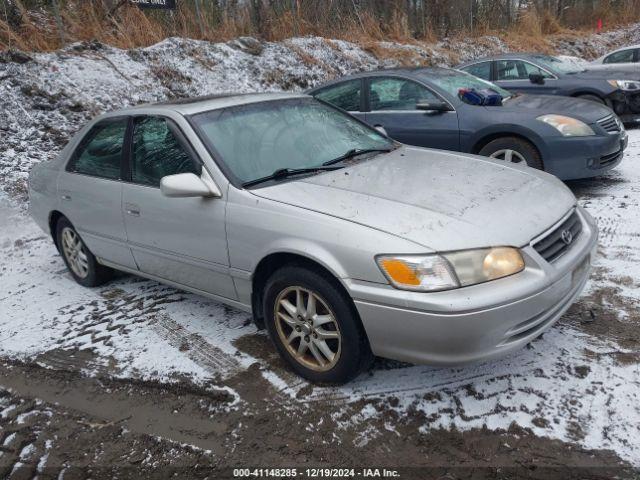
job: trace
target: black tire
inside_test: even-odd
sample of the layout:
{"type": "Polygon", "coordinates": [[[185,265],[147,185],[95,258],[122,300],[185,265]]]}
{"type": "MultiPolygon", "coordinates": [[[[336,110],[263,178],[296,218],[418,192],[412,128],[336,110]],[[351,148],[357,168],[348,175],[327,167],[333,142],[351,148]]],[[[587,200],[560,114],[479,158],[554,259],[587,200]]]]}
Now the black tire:
{"type": "Polygon", "coordinates": [[[69,271],[77,283],[86,287],[95,287],[103,284],[112,278],[113,274],[113,270],[98,263],[96,258],[84,243],[79,235],[67,218],[61,216],[56,225],[56,240],[59,251],[69,271]],[[77,273],[72,265],[72,261],[69,257],[67,251],[64,247],[63,231],[69,230],[75,234],[80,242],[79,247],[86,258],[86,275],[81,275],[77,273]]]}
{"type": "Polygon", "coordinates": [[[494,155],[507,150],[512,150],[521,156],[529,167],[535,168],[540,170],[544,170],[543,164],[540,153],[534,145],[523,139],[516,137],[507,136],[496,139],[490,142],[481,149],[478,153],[484,156],[491,157],[494,155]]]}
{"type": "MultiPolygon", "coordinates": [[[[266,283],[263,298],[263,308],[266,327],[272,340],[281,356],[298,375],[314,383],[329,384],[342,384],[348,382],[371,364],[373,357],[364,331],[352,301],[336,284],[336,280],[327,275],[302,266],[290,265],[281,268],[273,273],[266,283]],[[317,311],[321,312],[324,306],[328,308],[335,322],[318,327],[318,334],[326,330],[338,332],[341,338],[339,343],[333,343],[332,350],[340,351],[336,359],[327,362],[328,370],[319,371],[304,364],[293,355],[289,348],[298,349],[304,337],[314,342],[323,340],[313,340],[312,334],[302,332],[287,346],[280,332],[293,334],[293,327],[283,320],[276,320],[276,305],[280,306],[279,297],[289,291],[297,287],[306,292],[312,292],[317,295],[317,311]],[[291,329],[284,332],[285,327],[291,329]],[[275,322],[281,322],[279,327],[275,322]]],[[[305,354],[311,362],[315,362],[310,342],[305,354]]],[[[336,340],[325,340],[329,343],[336,340]]],[[[311,322],[307,328],[312,328],[311,322]]],[[[327,356],[321,355],[327,361],[327,356]]],[[[316,352],[320,351],[314,346],[316,352]]]]}
{"type": "Polygon", "coordinates": [[[576,95],[578,96],[575,98],[580,98],[580,99],[592,101],[599,104],[604,105],[606,105],[606,102],[601,98],[596,95],[590,94],[584,94],[580,95],[576,95]]]}

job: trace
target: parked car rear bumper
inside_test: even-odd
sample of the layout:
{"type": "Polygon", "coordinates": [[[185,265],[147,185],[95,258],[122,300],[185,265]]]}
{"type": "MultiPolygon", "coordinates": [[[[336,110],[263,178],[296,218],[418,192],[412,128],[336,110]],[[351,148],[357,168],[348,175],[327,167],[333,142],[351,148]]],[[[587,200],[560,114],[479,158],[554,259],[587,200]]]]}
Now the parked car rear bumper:
{"type": "Polygon", "coordinates": [[[402,361],[443,365],[454,365],[494,358],[520,348],[533,340],[555,323],[580,294],[588,279],[591,259],[595,252],[597,241],[597,230],[590,216],[579,209],[583,230],[570,250],[552,264],[548,263],[529,245],[522,249],[527,266],[523,272],[506,278],[458,290],[430,293],[400,291],[385,285],[350,282],[348,287],[353,297],[374,354],[402,361]]]}
{"type": "Polygon", "coordinates": [[[563,180],[585,178],[597,176],[617,166],[622,160],[628,141],[626,131],[619,134],[598,135],[590,137],[560,137],[547,139],[548,157],[544,159],[545,170],[563,180]]]}

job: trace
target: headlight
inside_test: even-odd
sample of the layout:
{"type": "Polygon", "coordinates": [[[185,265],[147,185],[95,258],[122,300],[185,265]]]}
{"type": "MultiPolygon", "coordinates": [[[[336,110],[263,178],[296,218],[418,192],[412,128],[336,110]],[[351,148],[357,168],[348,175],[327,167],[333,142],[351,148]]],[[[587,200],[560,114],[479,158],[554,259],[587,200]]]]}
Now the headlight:
{"type": "Polygon", "coordinates": [[[640,81],[628,80],[608,80],[608,83],[614,87],[614,88],[618,88],[624,91],[640,91],[640,81]]]}
{"type": "Polygon", "coordinates": [[[594,132],[589,126],[583,122],[574,118],[555,114],[549,114],[538,117],[537,120],[547,123],[557,129],[563,136],[572,137],[591,136],[596,134],[594,132]]]}
{"type": "Polygon", "coordinates": [[[436,291],[453,289],[485,282],[508,276],[523,271],[525,264],[519,249],[508,247],[496,247],[492,248],[426,255],[381,255],[375,258],[379,267],[392,285],[400,289],[418,291],[436,291]]]}

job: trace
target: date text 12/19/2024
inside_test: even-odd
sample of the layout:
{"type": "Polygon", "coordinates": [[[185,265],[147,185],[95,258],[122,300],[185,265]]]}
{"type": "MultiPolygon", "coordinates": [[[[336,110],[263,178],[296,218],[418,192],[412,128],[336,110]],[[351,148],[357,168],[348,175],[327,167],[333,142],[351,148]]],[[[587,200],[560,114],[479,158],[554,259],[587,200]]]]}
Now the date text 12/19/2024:
{"type": "Polygon", "coordinates": [[[382,468],[363,468],[359,469],[349,468],[307,468],[303,469],[289,468],[242,468],[233,470],[233,478],[293,478],[297,477],[302,478],[399,478],[400,474],[397,470],[382,468]]]}

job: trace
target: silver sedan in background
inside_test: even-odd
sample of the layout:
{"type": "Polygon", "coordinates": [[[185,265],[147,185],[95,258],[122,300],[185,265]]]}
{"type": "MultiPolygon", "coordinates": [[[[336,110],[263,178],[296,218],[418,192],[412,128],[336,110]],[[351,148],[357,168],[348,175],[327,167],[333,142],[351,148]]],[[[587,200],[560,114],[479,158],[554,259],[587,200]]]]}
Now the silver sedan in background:
{"type": "Polygon", "coordinates": [[[315,382],[346,382],[368,365],[374,355],[406,361],[448,365],[487,359],[509,352],[530,342],[556,321],[580,293],[585,284],[598,233],[592,219],[562,182],[540,171],[487,158],[401,145],[356,119],[309,96],[292,94],[258,94],[212,97],[130,108],[97,117],[76,135],[56,160],[35,166],[29,180],[31,214],[54,241],[75,280],[88,288],[106,282],[114,269],[139,275],[218,300],[253,314],[257,325],[265,325],[280,354],[297,373],[315,382]]]}

